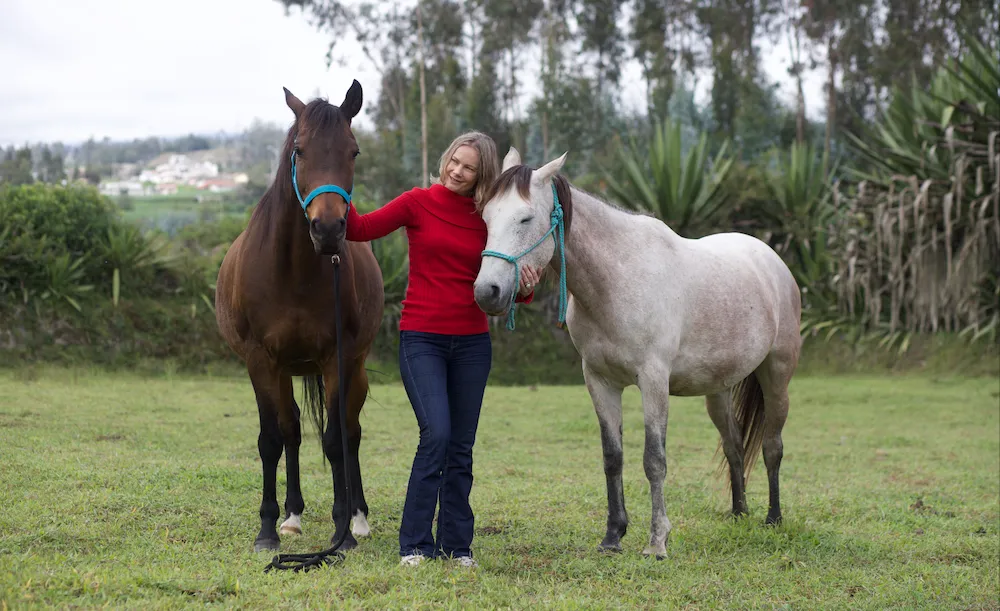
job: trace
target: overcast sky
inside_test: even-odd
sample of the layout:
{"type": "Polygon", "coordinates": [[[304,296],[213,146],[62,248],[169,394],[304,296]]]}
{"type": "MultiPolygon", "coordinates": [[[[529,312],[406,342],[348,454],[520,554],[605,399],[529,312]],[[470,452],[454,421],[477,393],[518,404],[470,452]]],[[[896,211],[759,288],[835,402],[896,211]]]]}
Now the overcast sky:
{"type": "MultiPolygon", "coordinates": [[[[345,65],[325,66],[329,33],[316,31],[297,9],[287,16],[277,0],[176,0],[152,2],[137,0],[1,0],[0,5],[0,145],[45,141],[81,142],[90,137],[120,139],[153,136],[175,136],[189,133],[240,132],[256,118],[286,126],[292,117],[283,100],[283,85],[304,100],[320,94],[338,105],[355,77],[365,89],[365,104],[359,124],[371,125],[364,113],[377,93],[377,77],[348,40],[336,52],[354,57],[345,65]]],[[[787,56],[781,47],[761,54],[770,75],[784,80],[787,56]]],[[[813,75],[806,92],[810,117],[822,114],[821,75],[813,75]]],[[[643,90],[634,71],[625,74],[626,103],[633,108],[642,103],[643,90]]]]}

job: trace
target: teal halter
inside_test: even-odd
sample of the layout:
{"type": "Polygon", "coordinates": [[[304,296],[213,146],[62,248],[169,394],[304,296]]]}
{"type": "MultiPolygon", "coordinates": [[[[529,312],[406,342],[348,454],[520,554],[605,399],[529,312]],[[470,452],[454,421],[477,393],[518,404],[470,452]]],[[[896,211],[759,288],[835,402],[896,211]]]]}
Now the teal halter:
{"type": "Polygon", "coordinates": [[[304,215],[310,202],[317,196],[323,193],[335,193],[341,196],[347,204],[348,212],[351,205],[353,184],[349,193],[339,186],[330,184],[320,186],[312,190],[307,197],[303,200],[297,183],[296,164],[296,153],[294,149],[291,155],[292,173],[292,180],[295,193],[302,207],[304,215]]]}
{"type": "Polygon", "coordinates": [[[560,295],[558,319],[560,326],[565,322],[567,303],[566,269],[565,254],[565,225],[563,209],[559,201],[554,181],[552,187],[554,205],[551,215],[551,227],[535,244],[517,256],[513,256],[490,250],[484,250],[480,255],[497,257],[513,264],[515,269],[515,278],[514,289],[510,302],[506,328],[511,331],[515,330],[516,302],[517,288],[520,282],[520,271],[519,260],[543,243],[550,235],[555,234],[556,246],[560,255],[560,295]]]}

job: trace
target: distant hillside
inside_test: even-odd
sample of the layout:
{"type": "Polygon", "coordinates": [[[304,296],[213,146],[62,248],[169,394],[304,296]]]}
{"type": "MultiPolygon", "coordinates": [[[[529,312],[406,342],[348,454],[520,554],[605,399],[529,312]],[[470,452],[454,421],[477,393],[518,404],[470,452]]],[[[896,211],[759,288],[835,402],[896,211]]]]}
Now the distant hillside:
{"type": "MultiPolygon", "coordinates": [[[[221,171],[233,171],[242,169],[242,155],[241,147],[232,145],[218,147],[210,149],[193,151],[182,153],[193,162],[211,162],[219,165],[221,171]]],[[[159,165],[167,163],[173,155],[178,155],[176,151],[165,151],[154,157],[147,162],[141,165],[142,169],[152,169],[159,165]]]]}

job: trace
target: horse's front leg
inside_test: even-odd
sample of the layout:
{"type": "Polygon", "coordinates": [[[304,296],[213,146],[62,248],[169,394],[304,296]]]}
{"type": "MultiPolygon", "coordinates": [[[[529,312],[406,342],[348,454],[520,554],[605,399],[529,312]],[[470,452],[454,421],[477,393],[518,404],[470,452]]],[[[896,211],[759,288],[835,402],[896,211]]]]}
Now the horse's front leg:
{"type": "Polygon", "coordinates": [[[598,548],[607,551],[621,551],[620,539],[626,534],[628,521],[623,492],[622,476],[623,464],[622,431],[622,395],[623,389],[610,384],[599,375],[592,372],[585,365],[584,376],[587,388],[591,396],[600,425],[607,490],[608,509],[606,533],[598,548]]]}
{"type": "Polygon", "coordinates": [[[299,453],[301,442],[301,412],[294,398],[291,402],[291,409],[286,410],[279,416],[279,423],[285,447],[286,473],[287,485],[285,505],[286,518],[279,528],[279,534],[302,534],[301,517],[304,510],[304,502],[301,490],[300,478],[299,453]]]}
{"type": "Polygon", "coordinates": [[[663,488],[666,472],[665,444],[669,407],[669,371],[656,371],[648,375],[640,375],[638,382],[642,398],[645,428],[645,439],[643,463],[645,473],[650,485],[651,507],[651,517],[649,545],[642,553],[648,556],[655,555],[657,559],[664,559],[666,552],[666,542],[672,526],[666,515],[663,488]]]}
{"type": "MultiPolygon", "coordinates": [[[[348,478],[351,472],[350,465],[350,457],[345,463],[343,437],[340,415],[340,410],[349,408],[340,404],[338,393],[338,384],[344,383],[335,376],[325,375],[324,379],[327,395],[327,427],[323,437],[323,448],[331,467],[334,492],[334,498],[331,514],[335,529],[330,542],[335,543],[340,537],[344,530],[348,530],[344,536],[344,540],[339,549],[343,552],[357,547],[357,541],[349,530],[352,511],[352,500],[347,493],[348,478]]],[[[348,396],[351,391],[349,383],[344,396],[348,396]]],[[[350,434],[350,420],[347,427],[350,434]]]]}
{"type": "Polygon", "coordinates": [[[287,376],[283,376],[273,362],[263,359],[251,359],[248,371],[256,396],[260,422],[258,445],[262,468],[262,498],[259,513],[261,521],[261,526],[254,543],[254,551],[277,551],[280,547],[280,540],[275,527],[279,513],[276,490],[276,473],[283,447],[283,440],[279,421],[284,410],[289,409],[292,398],[291,378],[287,376]]]}

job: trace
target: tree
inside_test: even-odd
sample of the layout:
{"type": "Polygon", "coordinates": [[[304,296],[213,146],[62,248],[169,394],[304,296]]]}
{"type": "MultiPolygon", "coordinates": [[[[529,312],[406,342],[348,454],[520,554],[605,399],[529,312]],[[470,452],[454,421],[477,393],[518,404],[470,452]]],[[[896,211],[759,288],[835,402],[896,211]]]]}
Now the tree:
{"type": "Polygon", "coordinates": [[[31,150],[27,145],[20,149],[16,149],[13,147],[8,148],[4,155],[2,164],[0,162],[0,182],[6,183],[12,185],[30,184],[34,182],[32,155],[31,150]]]}

